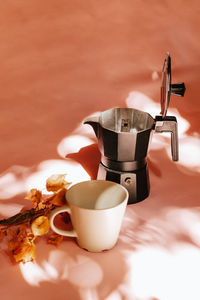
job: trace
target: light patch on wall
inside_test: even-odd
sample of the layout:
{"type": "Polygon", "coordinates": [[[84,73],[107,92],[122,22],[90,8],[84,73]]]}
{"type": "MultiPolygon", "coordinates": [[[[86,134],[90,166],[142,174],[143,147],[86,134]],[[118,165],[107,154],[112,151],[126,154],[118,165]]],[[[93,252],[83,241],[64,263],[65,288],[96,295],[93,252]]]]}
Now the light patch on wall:
{"type": "Polygon", "coordinates": [[[62,139],[62,140],[57,147],[58,154],[62,157],[65,158],[66,155],[70,153],[74,153],[79,151],[82,148],[94,143],[94,141],[89,138],[85,136],[77,135],[72,135],[70,136],[62,139]]]}
{"type": "Polygon", "coordinates": [[[16,175],[10,170],[8,173],[5,173],[0,176],[0,199],[8,199],[16,195],[17,194],[25,191],[25,187],[24,180],[22,179],[18,179],[16,175]]]}
{"type": "Polygon", "coordinates": [[[46,192],[46,179],[53,174],[66,174],[66,179],[67,181],[72,183],[73,184],[83,181],[88,180],[90,180],[90,176],[88,174],[80,164],[75,162],[70,159],[65,159],[67,160],[49,160],[41,162],[38,166],[38,170],[27,178],[26,183],[27,190],[28,190],[34,187],[43,191],[46,192]]]}

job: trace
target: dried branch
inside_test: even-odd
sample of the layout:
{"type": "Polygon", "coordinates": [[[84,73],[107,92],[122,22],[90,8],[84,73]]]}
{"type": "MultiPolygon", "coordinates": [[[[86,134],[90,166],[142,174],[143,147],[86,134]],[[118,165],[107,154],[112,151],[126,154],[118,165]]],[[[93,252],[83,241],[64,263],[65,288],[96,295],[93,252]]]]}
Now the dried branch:
{"type": "Polygon", "coordinates": [[[52,205],[51,206],[43,208],[44,209],[36,210],[34,209],[26,210],[13,216],[9,218],[0,220],[0,225],[10,227],[8,226],[18,225],[26,223],[32,223],[34,219],[40,216],[44,215],[48,215],[55,207],[56,206],[52,205]]]}

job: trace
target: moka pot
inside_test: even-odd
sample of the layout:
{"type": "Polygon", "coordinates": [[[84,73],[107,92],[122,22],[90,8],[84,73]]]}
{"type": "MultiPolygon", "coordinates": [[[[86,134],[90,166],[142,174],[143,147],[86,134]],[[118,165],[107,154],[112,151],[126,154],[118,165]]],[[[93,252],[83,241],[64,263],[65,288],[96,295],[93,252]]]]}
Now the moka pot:
{"type": "Polygon", "coordinates": [[[96,135],[98,142],[98,146],[101,153],[101,160],[98,171],[97,179],[110,180],[122,184],[129,191],[129,204],[138,202],[143,200],[149,196],[150,188],[148,166],[146,158],[151,135],[153,131],[161,133],[164,132],[171,132],[171,145],[172,161],[178,161],[178,144],[177,121],[175,116],[166,116],[167,111],[171,94],[175,94],[183,97],[185,92],[185,87],[184,83],[171,84],[171,59],[168,53],[164,63],[162,74],[161,95],[161,114],[153,118],[149,113],[131,108],[113,108],[100,113],[99,115],[90,117],[85,120],[83,124],[88,124],[92,126],[96,135]]]}

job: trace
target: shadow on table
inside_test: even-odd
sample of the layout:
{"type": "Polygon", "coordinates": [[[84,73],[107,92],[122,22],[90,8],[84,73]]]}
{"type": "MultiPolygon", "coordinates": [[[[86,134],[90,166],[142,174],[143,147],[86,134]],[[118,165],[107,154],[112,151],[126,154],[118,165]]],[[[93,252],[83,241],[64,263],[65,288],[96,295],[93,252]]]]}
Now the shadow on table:
{"type": "Polygon", "coordinates": [[[92,144],[90,145],[82,148],[76,153],[71,153],[66,155],[66,158],[68,158],[72,159],[81,164],[83,168],[84,168],[91,178],[91,179],[95,179],[97,178],[98,166],[100,162],[101,155],[98,149],[98,148],[97,144],[92,144]]]}

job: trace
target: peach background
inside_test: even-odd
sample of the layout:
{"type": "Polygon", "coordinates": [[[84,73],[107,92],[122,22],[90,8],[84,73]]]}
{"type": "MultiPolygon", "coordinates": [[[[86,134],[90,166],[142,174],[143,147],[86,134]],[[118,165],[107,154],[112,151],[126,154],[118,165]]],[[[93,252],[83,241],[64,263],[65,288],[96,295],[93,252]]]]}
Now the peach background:
{"type": "Polygon", "coordinates": [[[100,156],[96,144],[95,136],[90,128],[81,125],[84,118],[97,111],[103,111],[112,107],[133,107],[149,112],[154,116],[159,113],[161,71],[166,52],[170,51],[172,59],[172,82],[184,81],[187,89],[184,99],[172,96],[169,113],[177,116],[179,127],[180,161],[176,163],[172,162],[170,156],[170,141],[168,136],[154,135],[148,156],[151,185],[151,193],[148,199],[140,203],[128,206],[118,244],[113,250],[99,254],[89,253],[79,248],[73,240],[67,239],[57,248],[47,244],[42,237],[37,243],[38,258],[36,264],[14,265],[6,254],[3,244],[0,254],[0,287],[1,299],[32,299],[45,297],[49,299],[116,300],[120,299],[143,300],[200,299],[199,277],[200,273],[200,211],[199,207],[200,157],[199,105],[200,59],[200,7],[198,1],[165,0],[133,1],[97,1],[81,0],[67,1],[9,0],[0,2],[0,104],[0,134],[1,140],[0,163],[0,218],[8,217],[30,204],[22,198],[31,187],[42,188],[47,177],[53,173],[66,172],[69,179],[73,182],[95,177],[100,156]]]}

